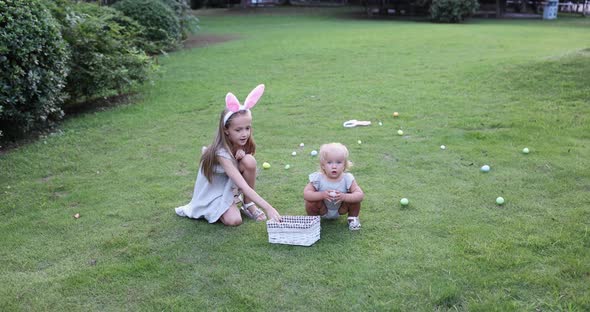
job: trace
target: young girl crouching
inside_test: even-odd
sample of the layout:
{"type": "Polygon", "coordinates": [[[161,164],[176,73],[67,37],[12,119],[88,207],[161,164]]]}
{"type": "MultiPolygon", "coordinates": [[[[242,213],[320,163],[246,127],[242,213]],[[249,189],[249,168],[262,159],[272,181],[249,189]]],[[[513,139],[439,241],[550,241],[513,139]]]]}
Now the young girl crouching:
{"type": "Polygon", "coordinates": [[[222,112],[219,119],[219,125],[216,137],[211,145],[203,150],[192,199],[189,204],[174,209],[177,215],[196,219],[203,218],[212,223],[219,221],[228,226],[235,226],[243,223],[240,211],[250,218],[258,221],[262,221],[268,218],[276,221],[280,221],[280,216],[276,209],[255,192],[256,168],[256,161],[254,157],[255,145],[252,134],[252,115],[250,110],[257,102],[264,92],[264,85],[258,85],[248,96],[242,106],[232,93],[228,93],[226,97],[226,107],[222,112]],[[243,202],[242,208],[238,209],[239,201],[243,202]],[[256,205],[260,206],[266,213],[259,209],[256,205]]]}

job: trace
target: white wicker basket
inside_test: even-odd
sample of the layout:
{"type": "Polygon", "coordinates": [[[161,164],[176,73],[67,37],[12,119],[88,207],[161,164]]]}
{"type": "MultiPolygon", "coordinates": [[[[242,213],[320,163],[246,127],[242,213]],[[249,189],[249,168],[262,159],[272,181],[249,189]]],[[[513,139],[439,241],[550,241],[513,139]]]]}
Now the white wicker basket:
{"type": "Polygon", "coordinates": [[[267,229],[270,243],[271,243],[306,246],[310,246],[320,239],[320,216],[281,216],[281,222],[272,221],[272,220],[267,221],[267,229]]]}

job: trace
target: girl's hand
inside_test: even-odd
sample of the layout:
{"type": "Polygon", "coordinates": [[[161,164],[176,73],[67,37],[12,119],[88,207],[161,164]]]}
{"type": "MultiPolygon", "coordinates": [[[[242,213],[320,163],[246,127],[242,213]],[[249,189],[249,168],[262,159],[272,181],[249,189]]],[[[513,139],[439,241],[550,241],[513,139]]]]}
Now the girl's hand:
{"type": "Polygon", "coordinates": [[[237,160],[241,160],[246,154],[244,150],[240,149],[238,149],[235,154],[236,161],[237,160]]]}
{"type": "Polygon", "coordinates": [[[266,209],[267,218],[270,220],[277,221],[275,222],[280,222],[281,218],[281,217],[277,210],[272,207],[268,209],[266,209]]]}

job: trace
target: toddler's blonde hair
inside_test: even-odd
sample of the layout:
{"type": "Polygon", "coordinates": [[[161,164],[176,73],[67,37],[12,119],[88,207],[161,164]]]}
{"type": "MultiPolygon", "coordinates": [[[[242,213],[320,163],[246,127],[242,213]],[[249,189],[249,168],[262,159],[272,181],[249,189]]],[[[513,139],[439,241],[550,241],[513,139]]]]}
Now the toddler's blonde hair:
{"type": "Polygon", "coordinates": [[[349,156],[349,152],[346,146],[340,143],[329,143],[321,145],[319,153],[320,168],[320,172],[324,171],[323,170],[320,163],[323,163],[329,154],[338,153],[344,156],[345,162],[345,166],[344,171],[346,171],[354,165],[348,158],[349,156]]]}

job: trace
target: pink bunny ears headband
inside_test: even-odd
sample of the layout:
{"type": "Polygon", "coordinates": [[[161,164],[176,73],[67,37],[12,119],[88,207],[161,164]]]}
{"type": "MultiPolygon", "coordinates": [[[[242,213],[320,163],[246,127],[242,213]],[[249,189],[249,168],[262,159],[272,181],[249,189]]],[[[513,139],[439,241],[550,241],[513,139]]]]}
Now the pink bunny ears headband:
{"type": "Polygon", "coordinates": [[[227,122],[232,115],[240,111],[249,111],[253,107],[254,107],[264,92],[264,88],[265,88],[264,84],[260,84],[252,90],[246,98],[242,106],[235,95],[230,92],[226,94],[226,107],[230,112],[226,113],[223,120],[224,126],[228,123],[227,122]]]}

